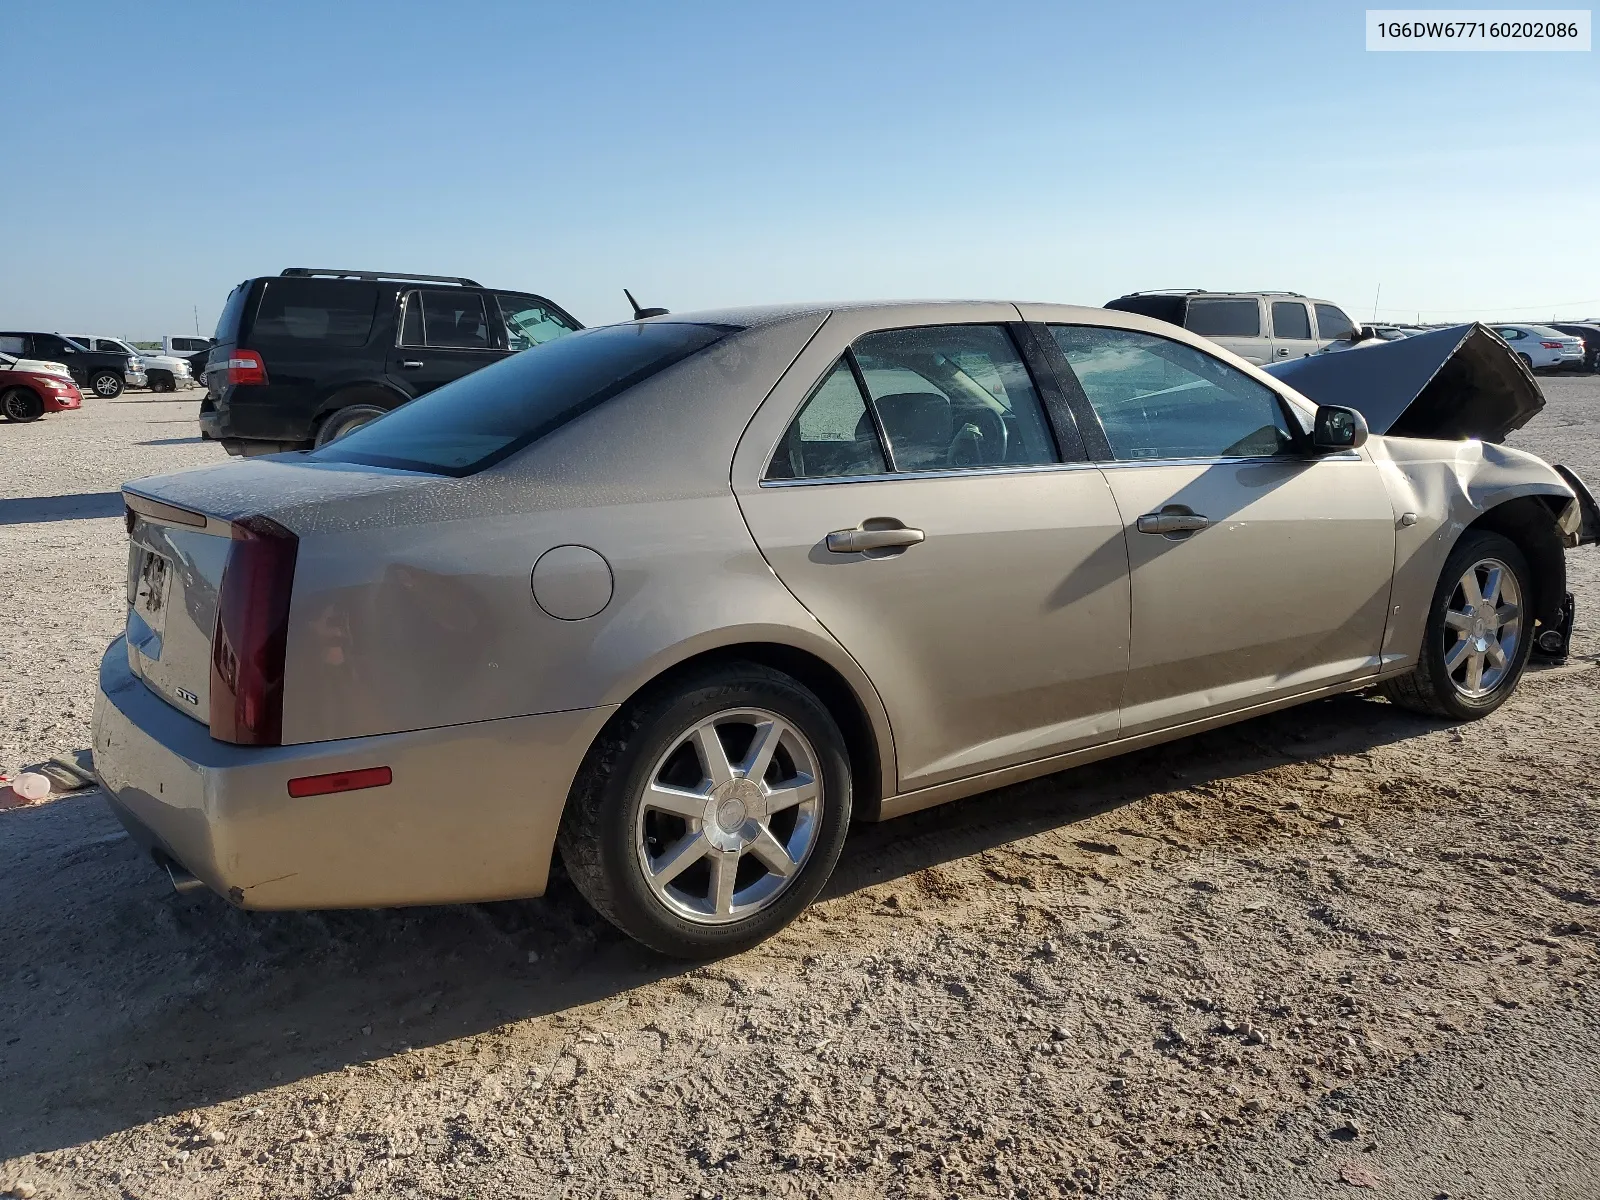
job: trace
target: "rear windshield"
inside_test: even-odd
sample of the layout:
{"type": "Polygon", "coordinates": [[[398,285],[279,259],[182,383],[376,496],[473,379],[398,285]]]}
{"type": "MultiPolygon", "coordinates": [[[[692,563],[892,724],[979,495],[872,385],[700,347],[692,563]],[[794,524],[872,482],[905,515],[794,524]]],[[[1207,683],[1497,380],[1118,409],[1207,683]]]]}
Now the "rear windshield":
{"type": "Polygon", "coordinates": [[[243,309],[251,287],[251,281],[247,280],[234,288],[227,297],[215,331],[215,340],[221,344],[230,344],[236,343],[243,309]]]}
{"type": "Polygon", "coordinates": [[[364,346],[371,334],[378,297],[378,285],[366,282],[325,279],[274,278],[267,281],[250,331],[250,342],[317,343],[342,346],[364,346]]]}
{"type": "Polygon", "coordinates": [[[719,341],[734,327],[673,323],[630,323],[580,331],[522,352],[430,392],[308,456],[313,461],[356,463],[463,476],[491,466],[588,410],[719,341]]]}

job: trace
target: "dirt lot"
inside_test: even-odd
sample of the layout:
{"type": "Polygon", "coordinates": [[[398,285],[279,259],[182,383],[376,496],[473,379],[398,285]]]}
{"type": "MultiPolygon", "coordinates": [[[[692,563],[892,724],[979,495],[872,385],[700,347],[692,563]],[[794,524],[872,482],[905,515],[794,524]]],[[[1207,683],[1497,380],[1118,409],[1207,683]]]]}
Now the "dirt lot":
{"type": "MultiPolygon", "coordinates": [[[[688,969],[647,956],[591,916],[561,879],[541,902],[400,911],[273,915],[239,913],[213,897],[176,899],[92,793],[0,814],[0,1187],[36,1197],[543,1196],[1193,1196],[1591,1197],[1600,1120],[1596,972],[1600,967],[1600,670],[1539,675],[1496,717],[1456,729],[1416,719],[1374,699],[1344,697],[855,833],[823,902],[770,944],[726,962],[688,969]]],[[[0,678],[0,771],[87,745],[96,661],[123,621],[120,481],[222,457],[194,437],[195,402],[131,396],[0,433],[10,471],[0,485],[0,678]]],[[[1515,440],[1600,482],[1600,379],[1547,379],[1550,408],[1515,440]]],[[[1600,652],[1600,553],[1572,554],[1582,656],[1600,652]]]]}

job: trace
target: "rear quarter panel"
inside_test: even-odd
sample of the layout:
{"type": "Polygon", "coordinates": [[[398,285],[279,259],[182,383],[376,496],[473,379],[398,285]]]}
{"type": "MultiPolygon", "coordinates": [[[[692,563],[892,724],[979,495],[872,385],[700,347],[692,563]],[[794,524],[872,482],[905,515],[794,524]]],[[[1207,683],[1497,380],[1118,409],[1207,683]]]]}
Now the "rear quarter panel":
{"type": "Polygon", "coordinates": [[[735,447],[757,406],[822,322],[821,315],[737,335],[564,426],[500,467],[465,479],[397,475],[394,487],[370,498],[286,506],[270,514],[301,535],[288,645],[284,737],[289,742],[325,740],[621,703],[660,672],[702,651],[744,641],[776,642],[808,650],[839,669],[861,697],[888,747],[887,727],[869,684],[852,661],[773,575],[754,545],[732,494],[729,471],[735,447]],[[543,552],[567,544],[587,545],[607,559],[613,580],[613,599],[597,616],[575,621],[554,619],[535,602],[529,577],[543,552]]]}

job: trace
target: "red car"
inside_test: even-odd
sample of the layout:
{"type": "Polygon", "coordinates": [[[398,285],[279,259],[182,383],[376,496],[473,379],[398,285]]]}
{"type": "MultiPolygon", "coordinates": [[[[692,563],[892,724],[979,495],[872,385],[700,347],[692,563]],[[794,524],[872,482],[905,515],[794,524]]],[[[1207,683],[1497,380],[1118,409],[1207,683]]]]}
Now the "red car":
{"type": "Polygon", "coordinates": [[[26,362],[0,352],[0,416],[11,422],[30,422],[45,414],[82,408],[82,394],[74,382],[68,377],[28,368],[26,362]]]}

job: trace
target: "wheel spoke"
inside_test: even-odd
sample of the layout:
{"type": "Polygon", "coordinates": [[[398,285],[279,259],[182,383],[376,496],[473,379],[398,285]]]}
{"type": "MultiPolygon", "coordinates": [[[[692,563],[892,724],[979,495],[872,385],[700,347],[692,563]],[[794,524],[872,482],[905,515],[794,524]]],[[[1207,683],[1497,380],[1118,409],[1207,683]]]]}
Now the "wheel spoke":
{"type": "Polygon", "coordinates": [[[1483,589],[1483,602],[1491,608],[1497,605],[1499,601],[1503,577],[1502,569],[1492,566],[1487,571],[1486,579],[1483,589]]]}
{"type": "Polygon", "coordinates": [[[1472,621],[1465,613],[1450,609],[1445,613],[1444,622],[1446,627],[1456,630],[1464,631],[1470,629],[1472,621]]]}
{"type": "Polygon", "coordinates": [[[665,812],[687,819],[698,819],[704,816],[707,803],[706,795],[699,791],[677,788],[653,782],[646,790],[644,799],[645,807],[665,812]]]}
{"type": "Polygon", "coordinates": [[[716,914],[725,916],[732,912],[734,890],[740,856],[737,852],[717,853],[711,860],[711,889],[709,898],[716,914]]]}
{"type": "Polygon", "coordinates": [[[1463,637],[1446,651],[1444,660],[1447,671],[1452,674],[1458,669],[1471,648],[1471,639],[1463,637]]]}
{"type": "Polygon", "coordinates": [[[1498,669],[1503,669],[1507,664],[1507,657],[1501,644],[1497,639],[1489,639],[1487,643],[1486,656],[1489,664],[1498,669]]]}
{"type": "Polygon", "coordinates": [[[1481,688],[1486,655],[1474,650],[1468,657],[1466,670],[1465,687],[1470,691],[1475,691],[1481,688]]]}
{"type": "Polygon", "coordinates": [[[695,832],[682,837],[654,863],[651,882],[658,889],[663,888],[674,880],[686,869],[708,853],[712,847],[702,833],[695,832]]]}
{"type": "Polygon", "coordinates": [[[1500,606],[1496,611],[1495,619],[1497,628],[1506,626],[1520,617],[1520,606],[1514,603],[1507,603],[1500,606]]]}
{"type": "Polygon", "coordinates": [[[767,827],[763,827],[755,840],[751,843],[749,850],[771,871],[779,876],[786,877],[793,873],[797,865],[782,845],[767,827]]]}
{"type": "Polygon", "coordinates": [[[762,722],[756,725],[754,737],[742,768],[742,773],[746,778],[758,781],[763,779],[772,762],[774,754],[788,726],[776,720],[762,722]]]}
{"type": "Polygon", "coordinates": [[[713,786],[726,783],[734,779],[734,771],[714,725],[708,722],[696,728],[693,734],[700,760],[707,777],[713,786]]]}
{"type": "Polygon", "coordinates": [[[1483,597],[1477,574],[1477,568],[1473,567],[1461,578],[1460,585],[1467,605],[1475,609],[1483,605],[1483,597]]]}
{"type": "Polygon", "coordinates": [[[801,774],[779,786],[767,788],[765,793],[766,807],[766,814],[770,815],[813,799],[818,795],[816,780],[808,774],[801,774]]]}

